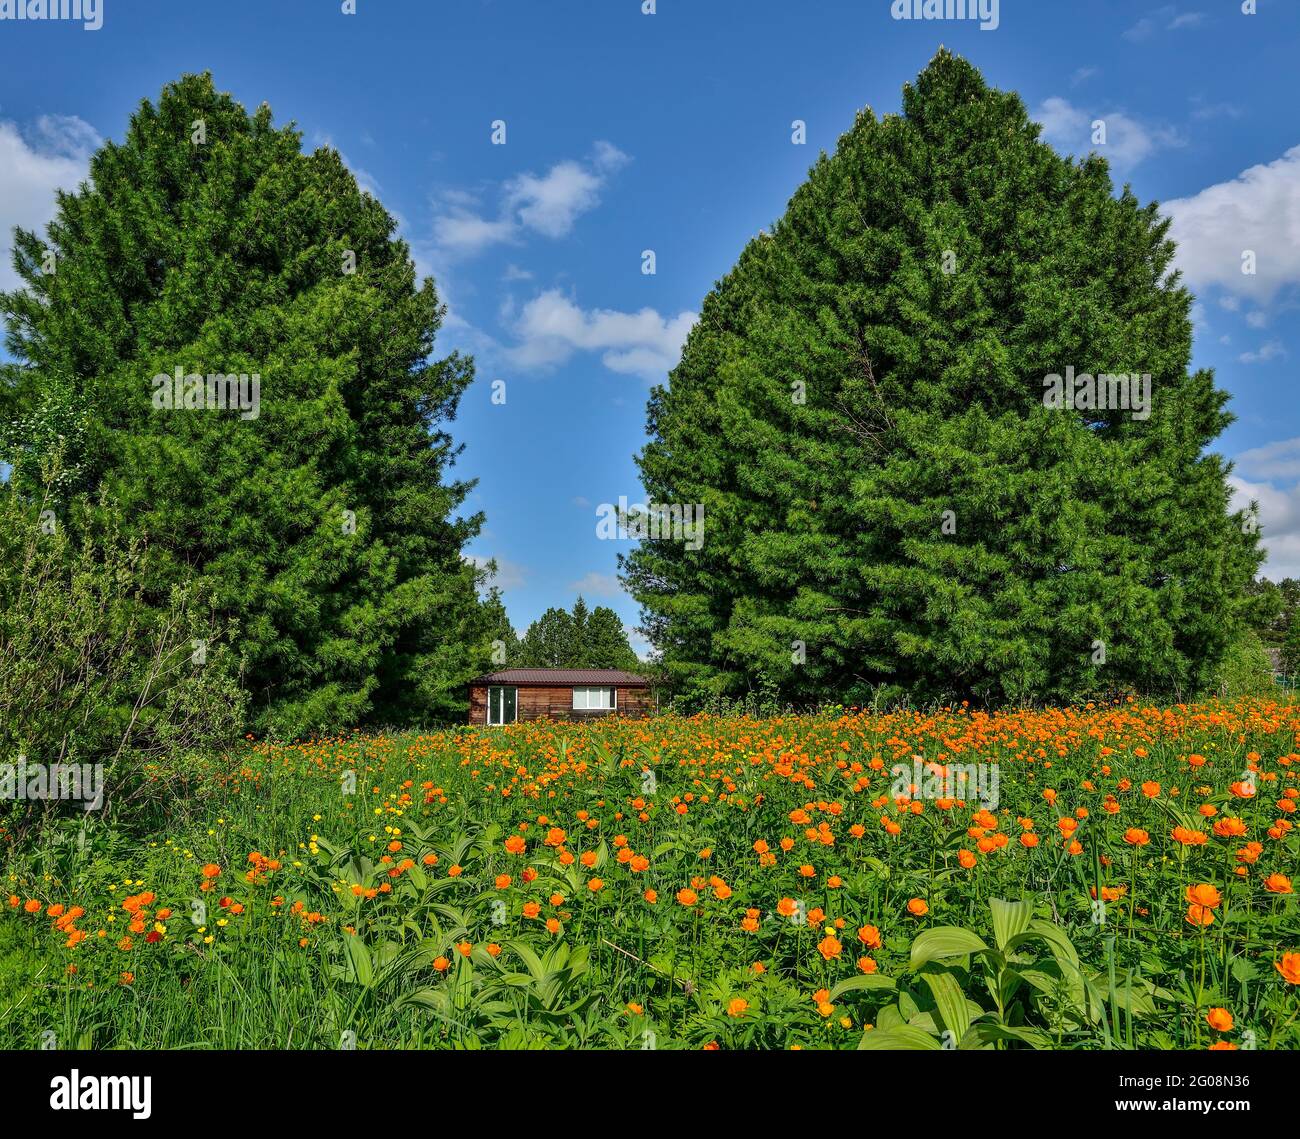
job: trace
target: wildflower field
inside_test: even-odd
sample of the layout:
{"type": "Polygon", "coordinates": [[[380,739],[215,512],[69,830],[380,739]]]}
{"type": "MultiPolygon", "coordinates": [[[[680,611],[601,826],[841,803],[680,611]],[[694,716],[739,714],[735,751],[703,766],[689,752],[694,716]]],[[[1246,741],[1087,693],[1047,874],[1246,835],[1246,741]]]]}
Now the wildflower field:
{"type": "Polygon", "coordinates": [[[987,714],[956,708],[937,711],[547,723],[282,745],[250,742],[242,753],[148,774],[131,803],[110,802],[110,820],[68,815],[30,836],[6,826],[4,917],[0,917],[0,1048],[378,1048],[1300,1048],[1300,919],[1293,887],[1300,864],[1300,704],[1253,701],[1164,708],[1130,704],[987,714]]]}

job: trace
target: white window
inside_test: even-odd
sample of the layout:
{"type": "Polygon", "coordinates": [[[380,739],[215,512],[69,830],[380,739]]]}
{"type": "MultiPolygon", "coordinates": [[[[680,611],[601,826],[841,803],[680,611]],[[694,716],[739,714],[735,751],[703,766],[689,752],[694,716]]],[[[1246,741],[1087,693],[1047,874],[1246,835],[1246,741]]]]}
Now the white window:
{"type": "Polygon", "coordinates": [[[572,707],[575,710],[613,710],[616,706],[615,688],[610,687],[574,687],[572,707]]]}

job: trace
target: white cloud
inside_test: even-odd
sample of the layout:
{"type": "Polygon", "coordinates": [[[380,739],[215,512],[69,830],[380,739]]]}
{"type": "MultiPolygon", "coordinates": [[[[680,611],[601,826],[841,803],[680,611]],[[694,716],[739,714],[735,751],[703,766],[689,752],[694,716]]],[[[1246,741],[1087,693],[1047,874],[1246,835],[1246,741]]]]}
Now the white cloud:
{"type": "Polygon", "coordinates": [[[434,221],[434,238],[438,247],[452,253],[473,253],[492,245],[512,240],[516,232],[515,222],[508,218],[489,220],[458,208],[452,213],[439,216],[434,221]]]}
{"type": "Polygon", "coordinates": [[[1245,509],[1253,501],[1257,503],[1262,543],[1269,555],[1260,572],[1275,581],[1285,577],[1300,577],[1300,437],[1266,443],[1236,456],[1234,473],[1228,478],[1232,493],[1231,509],[1245,509]]]}
{"type": "Polygon", "coordinates": [[[496,573],[490,575],[487,582],[488,587],[494,586],[503,590],[520,587],[524,584],[528,571],[519,564],[503,558],[478,555],[464,555],[465,559],[480,569],[486,569],[491,561],[496,563],[496,573]]]}
{"type": "Polygon", "coordinates": [[[597,207],[609,177],[632,160],[609,142],[596,142],[591,156],[585,161],[566,160],[555,164],[545,174],[523,173],[504,183],[500,210],[496,218],[483,217],[474,198],[460,191],[445,192],[441,197],[446,211],[434,220],[434,234],[438,245],[450,252],[469,256],[493,245],[518,241],[527,230],[552,238],[567,237],[579,217],[597,207]]]}
{"type": "Polygon", "coordinates": [[[1300,282],[1300,146],[1296,146],[1271,163],[1253,166],[1231,181],[1215,184],[1190,197],[1167,201],[1162,208],[1173,219],[1169,235],[1178,245],[1176,264],[1191,287],[1200,288],[1213,285],[1261,304],[1269,304],[1283,288],[1300,282]],[[1244,252],[1255,252],[1255,274],[1242,273],[1244,252]]]}
{"type": "MultiPolygon", "coordinates": [[[[1261,542],[1267,553],[1267,558],[1259,573],[1275,581],[1285,577],[1300,577],[1300,485],[1280,487],[1267,482],[1251,482],[1234,474],[1228,479],[1232,491],[1231,510],[1245,509],[1253,502],[1257,503],[1261,542]]],[[[1300,440],[1289,440],[1284,443],[1269,446],[1290,446],[1294,449],[1300,448],[1300,440]]]]}
{"type": "Polygon", "coordinates": [[[616,575],[591,571],[578,580],[570,583],[570,588],[581,595],[612,598],[623,594],[623,588],[616,575]]]}
{"type": "Polygon", "coordinates": [[[1098,68],[1093,66],[1085,66],[1077,69],[1073,74],[1070,81],[1071,86],[1076,86],[1098,74],[1098,68]]]}
{"type": "Polygon", "coordinates": [[[698,315],[687,311],[668,319],[649,307],[633,313],[597,309],[583,310],[557,290],[547,290],[525,304],[514,328],[518,343],[508,351],[509,358],[518,368],[546,370],[561,365],[579,351],[600,352],[603,364],[612,371],[660,380],[678,361],[685,340],[698,315]]]}
{"type": "Polygon", "coordinates": [[[1033,117],[1043,125],[1042,135],[1045,140],[1066,153],[1080,155],[1093,151],[1106,158],[1117,172],[1126,172],[1158,150],[1184,145],[1183,137],[1175,129],[1163,126],[1143,124],[1131,115],[1119,110],[1097,113],[1075,105],[1060,96],[1052,96],[1042,102],[1033,117]],[[1096,144],[1092,142],[1094,120],[1102,122],[1105,128],[1105,142],[1096,144]]]}
{"type": "Polygon", "coordinates": [[[12,230],[16,226],[42,234],[56,210],[55,189],[74,191],[87,174],[89,159],[102,140],[91,125],[76,116],[47,115],[39,118],[24,132],[11,121],[0,121],[0,288],[10,289],[20,282],[10,268],[12,230]]]}
{"type": "Polygon", "coordinates": [[[1192,29],[1200,26],[1205,21],[1205,13],[1197,11],[1180,11],[1176,5],[1169,4],[1149,12],[1123,33],[1124,38],[1134,42],[1143,42],[1162,30],[1171,31],[1192,29]]]}
{"type": "Polygon", "coordinates": [[[1300,480],[1300,437],[1268,443],[1243,452],[1234,459],[1236,470],[1245,472],[1252,478],[1271,481],[1286,480],[1300,480]]]}
{"type": "Polygon", "coordinates": [[[1287,354],[1285,349],[1281,342],[1276,340],[1271,340],[1262,345],[1258,350],[1244,352],[1238,356],[1239,362],[1246,364],[1263,363],[1278,358],[1284,358],[1287,354]]]}

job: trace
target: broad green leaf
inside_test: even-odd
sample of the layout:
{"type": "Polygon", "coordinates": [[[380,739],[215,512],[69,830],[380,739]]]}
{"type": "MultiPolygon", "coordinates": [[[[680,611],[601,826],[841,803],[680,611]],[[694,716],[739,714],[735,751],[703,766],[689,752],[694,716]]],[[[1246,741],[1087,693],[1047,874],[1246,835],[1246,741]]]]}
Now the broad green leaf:
{"type": "Polygon", "coordinates": [[[1025,1043],[1038,1050],[1052,1049],[1053,1040],[1046,1034],[1034,1029],[1017,1026],[1008,1026],[989,1020],[982,1020],[974,1023],[959,1043],[959,1050],[975,1050],[996,1041],[1017,1041],[1025,1043]]]}
{"type": "Polygon", "coordinates": [[[964,927],[942,926],[924,931],[913,940],[911,948],[910,965],[915,970],[932,961],[984,951],[990,947],[974,933],[964,927]]]}
{"type": "Polygon", "coordinates": [[[941,1050],[941,1045],[934,1037],[917,1028],[905,1024],[889,1028],[876,1028],[865,1031],[858,1046],[858,1050],[941,1050]]]}
{"type": "Polygon", "coordinates": [[[345,935],[343,942],[349,979],[355,981],[364,987],[368,987],[373,983],[374,973],[372,958],[369,950],[359,936],[345,935]]]}
{"type": "Polygon", "coordinates": [[[920,975],[930,989],[936,1004],[936,1009],[944,1027],[952,1032],[954,1043],[964,1036],[969,1026],[969,1018],[966,999],[962,990],[955,977],[949,971],[927,970],[920,975]]]}
{"type": "Polygon", "coordinates": [[[1023,900],[1013,902],[995,898],[989,900],[996,945],[1005,953],[1010,941],[1028,928],[1033,917],[1033,908],[1030,902],[1023,900]]]}
{"type": "Polygon", "coordinates": [[[877,990],[892,989],[896,986],[893,979],[880,974],[853,976],[837,983],[830,991],[830,999],[832,1003],[846,992],[861,990],[877,990]]]}

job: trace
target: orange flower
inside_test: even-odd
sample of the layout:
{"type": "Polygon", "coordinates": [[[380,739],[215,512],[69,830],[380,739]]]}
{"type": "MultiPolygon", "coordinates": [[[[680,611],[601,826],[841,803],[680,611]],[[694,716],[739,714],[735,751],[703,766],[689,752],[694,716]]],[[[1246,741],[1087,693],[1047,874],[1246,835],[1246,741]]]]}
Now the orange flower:
{"type": "Polygon", "coordinates": [[[870,975],[877,972],[878,966],[874,959],[865,956],[858,959],[857,964],[858,970],[864,974],[870,975]]]}
{"type": "Polygon", "coordinates": [[[451,962],[446,956],[440,955],[432,962],[433,968],[439,972],[446,972],[450,967],[451,962]]]}
{"type": "Polygon", "coordinates": [[[1140,828],[1133,827],[1125,831],[1124,838],[1125,843],[1134,846],[1144,846],[1149,844],[1150,840],[1148,832],[1140,828]]]}
{"type": "Polygon", "coordinates": [[[1287,983],[1300,986],[1300,952],[1284,952],[1280,961],[1275,962],[1275,968],[1287,983]]]}
{"type": "Polygon", "coordinates": [[[907,902],[907,911],[913,915],[918,917],[926,915],[929,911],[928,903],[924,900],[920,898],[913,898],[907,902]]]}
{"type": "Polygon", "coordinates": [[[734,1018],[738,1018],[744,1015],[749,1006],[747,1000],[740,998],[734,998],[727,1004],[727,1016],[734,1018]]]}
{"type": "Polygon", "coordinates": [[[1293,892],[1292,881],[1281,873],[1272,873],[1264,880],[1264,887],[1267,892],[1278,894],[1289,894],[1293,892]]]}
{"type": "Polygon", "coordinates": [[[1218,890],[1211,884],[1199,884],[1188,887],[1185,894],[1187,902],[1193,905],[1209,909],[1213,909],[1219,906],[1222,900],[1218,890]]]}
{"type": "Polygon", "coordinates": [[[508,853],[517,855],[524,853],[527,844],[521,835],[512,835],[505,840],[504,848],[508,853]]]}
{"type": "Polygon", "coordinates": [[[1234,1023],[1233,1017],[1227,1009],[1220,1007],[1211,1007],[1206,1015],[1206,1019],[1212,1029],[1219,1032],[1227,1032],[1232,1030],[1234,1023]]]}
{"type": "Polygon", "coordinates": [[[676,895],[676,899],[681,906],[690,907],[696,905],[698,901],[698,896],[695,891],[688,888],[681,888],[676,895]]]}
{"type": "Polygon", "coordinates": [[[879,948],[882,943],[881,933],[877,927],[868,924],[859,929],[857,935],[860,942],[869,948],[879,948]]]}
{"type": "Polygon", "coordinates": [[[219,865],[212,863],[208,863],[203,866],[201,872],[203,877],[210,879],[217,877],[221,873],[219,865]]]}
{"type": "Polygon", "coordinates": [[[1193,903],[1189,905],[1186,917],[1187,922],[1195,926],[1207,927],[1213,923],[1215,919],[1213,912],[1210,908],[1193,903]]]}
{"type": "Polygon", "coordinates": [[[599,893],[604,887],[604,881],[598,877],[593,877],[587,883],[588,889],[593,893],[599,893]]]}
{"type": "Polygon", "coordinates": [[[25,902],[23,907],[25,912],[30,913],[38,913],[42,909],[42,905],[38,900],[30,899],[25,902]]]}
{"type": "Polygon", "coordinates": [[[842,945],[840,941],[832,935],[827,935],[818,945],[818,950],[825,960],[829,961],[838,958],[842,950],[842,945]]]}

